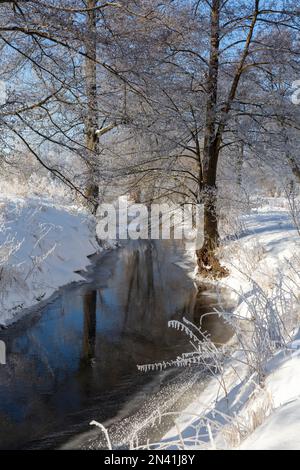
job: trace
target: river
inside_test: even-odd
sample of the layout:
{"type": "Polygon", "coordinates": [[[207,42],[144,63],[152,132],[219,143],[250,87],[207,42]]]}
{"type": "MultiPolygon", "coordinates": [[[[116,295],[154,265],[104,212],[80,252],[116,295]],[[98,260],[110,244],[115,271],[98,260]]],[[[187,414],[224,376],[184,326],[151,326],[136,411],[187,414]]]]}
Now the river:
{"type": "MultiPolygon", "coordinates": [[[[203,314],[213,309],[218,302],[213,292],[197,290],[185,267],[180,264],[184,256],[184,247],[171,241],[130,242],[122,248],[104,254],[94,260],[85,281],[66,286],[40,308],[35,308],[22,319],[7,329],[0,331],[0,339],[5,341],[7,349],[7,365],[0,365],[0,449],[50,449],[63,447],[79,447],[83,444],[77,437],[89,435],[89,421],[96,419],[116,429],[122,429],[115,424],[133,418],[139,410],[152,408],[146,405],[162,388],[172,390],[184,385],[177,371],[143,373],[138,371],[137,365],[176,358],[182,352],[190,350],[189,340],[184,334],[167,327],[168,320],[186,318],[197,323],[203,314]]],[[[222,320],[216,317],[208,317],[205,327],[216,341],[225,342],[232,334],[222,320]]]]}

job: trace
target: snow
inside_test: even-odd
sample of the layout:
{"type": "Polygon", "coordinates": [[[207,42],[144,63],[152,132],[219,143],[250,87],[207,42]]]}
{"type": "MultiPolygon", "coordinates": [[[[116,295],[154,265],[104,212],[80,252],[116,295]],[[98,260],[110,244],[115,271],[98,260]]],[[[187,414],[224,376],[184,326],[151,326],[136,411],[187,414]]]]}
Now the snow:
{"type": "Polygon", "coordinates": [[[290,344],[288,351],[281,351],[268,363],[269,374],[266,380],[265,387],[272,398],[272,402],[274,411],[266,420],[249,435],[241,445],[240,449],[257,450],[261,449],[272,450],[300,450],[300,373],[300,365],[299,332],[295,340],[290,344]]]}
{"type": "Polygon", "coordinates": [[[0,301],[0,325],[7,325],[19,318],[22,313],[22,309],[29,307],[47,298],[59,287],[70,282],[83,279],[76,271],[84,270],[90,263],[87,257],[96,252],[99,248],[94,236],[94,219],[84,211],[76,206],[38,197],[17,197],[11,195],[0,199],[0,216],[1,220],[0,239],[1,294],[0,301]]]}
{"type": "Polygon", "coordinates": [[[242,218],[242,232],[233,239],[228,238],[223,245],[221,252],[224,263],[230,270],[230,276],[219,284],[227,288],[237,303],[233,314],[242,321],[250,317],[249,302],[255,302],[256,292],[252,285],[258,285],[267,297],[272,300],[271,305],[281,311],[291,339],[284,347],[267,360],[264,366],[266,373],[263,382],[259,382],[256,372],[250,372],[243,351],[239,350],[234,337],[229,344],[233,352],[226,361],[222,375],[218,375],[208,378],[201,394],[182,412],[175,419],[175,426],[168,431],[160,443],[160,448],[211,449],[300,449],[300,334],[294,330],[299,323],[300,278],[296,276],[300,269],[299,259],[300,237],[294,225],[285,200],[278,198],[268,198],[261,206],[242,218]],[[282,293],[278,296],[274,295],[274,290],[280,281],[282,285],[282,293]],[[292,297],[293,303],[287,302],[292,297]]]}
{"type": "Polygon", "coordinates": [[[260,208],[256,209],[249,215],[242,217],[243,232],[239,234],[236,239],[225,244],[222,255],[224,263],[230,272],[230,276],[222,281],[222,285],[229,289],[233,298],[239,303],[235,311],[237,315],[244,317],[248,316],[248,307],[243,298],[248,297],[253,287],[253,281],[266,291],[270,291],[279,273],[286,276],[290,268],[289,263],[299,252],[300,237],[283,200],[279,198],[268,198],[260,208]]]}
{"type": "MultiPolygon", "coordinates": [[[[262,206],[241,218],[242,231],[234,239],[226,238],[220,252],[224,263],[230,269],[230,276],[220,282],[220,286],[226,288],[236,302],[235,317],[249,319],[249,302],[254,301],[257,293],[253,287],[256,283],[271,300],[274,307],[277,302],[283,302],[283,310],[289,306],[287,293],[297,300],[296,311],[289,310],[285,321],[290,334],[290,341],[265,362],[266,373],[263,383],[258,383],[257,374],[249,371],[243,351],[239,350],[234,337],[229,344],[233,352],[227,358],[221,380],[219,374],[206,379],[202,392],[176,419],[176,424],[163,438],[160,444],[161,448],[183,448],[200,449],[236,448],[241,449],[300,449],[300,371],[300,333],[296,329],[299,324],[299,301],[300,287],[295,278],[295,268],[299,273],[300,261],[298,256],[300,245],[300,236],[293,224],[285,200],[277,198],[264,199],[262,206]],[[284,280],[285,294],[277,297],[272,294],[280,278],[284,280]]],[[[0,266],[1,272],[0,325],[7,325],[21,317],[26,308],[36,304],[52,295],[59,287],[70,282],[82,280],[85,270],[90,263],[88,256],[100,250],[94,236],[96,220],[83,209],[71,204],[61,202],[57,199],[9,195],[0,198],[0,266]]],[[[192,276],[191,261],[194,252],[188,243],[186,259],[182,259],[182,265],[192,276]]]]}
{"type": "Polygon", "coordinates": [[[299,402],[295,401],[284,406],[277,410],[258,428],[252,434],[244,443],[240,448],[242,450],[299,450],[300,448],[299,442],[300,428],[300,409],[299,402]]]}

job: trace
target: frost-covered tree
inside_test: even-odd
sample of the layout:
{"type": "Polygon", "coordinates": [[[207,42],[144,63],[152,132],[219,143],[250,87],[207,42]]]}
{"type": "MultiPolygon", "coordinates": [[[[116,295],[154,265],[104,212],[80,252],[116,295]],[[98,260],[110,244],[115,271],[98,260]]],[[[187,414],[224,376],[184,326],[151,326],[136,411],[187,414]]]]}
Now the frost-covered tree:
{"type": "Polygon", "coordinates": [[[300,8],[299,1],[276,2],[272,0],[188,0],[126,0],[111,2],[71,0],[42,2],[32,1],[0,2],[0,43],[3,66],[0,72],[0,79],[8,83],[7,100],[0,111],[4,156],[13,145],[12,136],[36,157],[38,162],[87,200],[93,211],[97,207],[98,199],[107,196],[110,187],[148,202],[158,199],[204,204],[204,245],[197,253],[200,272],[221,275],[225,273],[216,256],[219,239],[220,182],[222,178],[222,159],[233,159],[237,182],[241,184],[244,160],[251,157],[261,169],[280,164],[297,177],[299,170],[297,147],[299,120],[298,109],[289,102],[293,82],[299,74],[298,41],[300,8]],[[48,158],[49,150],[62,156],[54,163],[48,158]]]}

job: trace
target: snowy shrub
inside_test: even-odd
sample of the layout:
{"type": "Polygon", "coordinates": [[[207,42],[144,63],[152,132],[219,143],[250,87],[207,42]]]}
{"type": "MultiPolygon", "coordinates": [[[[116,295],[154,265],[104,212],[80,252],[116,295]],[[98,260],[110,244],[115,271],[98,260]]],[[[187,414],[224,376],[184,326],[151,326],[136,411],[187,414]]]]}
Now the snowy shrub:
{"type": "Polygon", "coordinates": [[[290,184],[285,190],[287,202],[288,204],[288,209],[292,222],[296,229],[300,237],[300,203],[299,190],[294,184],[290,184]]]}
{"type": "Polygon", "coordinates": [[[235,336],[238,347],[242,353],[245,361],[249,368],[249,373],[255,373],[257,377],[257,382],[262,383],[266,373],[265,367],[268,360],[278,350],[285,347],[290,339],[290,334],[292,327],[293,296],[291,292],[285,288],[282,277],[281,276],[271,292],[266,292],[253,280],[251,280],[251,295],[247,294],[240,294],[240,303],[243,313],[241,317],[237,314],[231,316],[231,325],[235,332],[235,336]]]}
{"type": "Polygon", "coordinates": [[[0,178],[0,186],[2,195],[8,198],[13,197],[34,197],[47,198],[61,203],[64,202],[67,204],[75,204],[82,207],[83,202],[82,197],[77,192],[73,191],[51,174],[51,173],[36,167],[32,168],[30,166],[21,171],[16,169],[13,173],[10,167],[9,170],[2,171],[0,178]]]}
{"type": "Polygon", "coordinates": [[[168,322],[168,326],[182,332],[188,336],[192,348],[192,352],[185,352],[173,360],[143,365],[138,365],[138,370],[145,372],[156,370],[163,370],[169,367],[190,367],[196,365],[213,374],[217,374],[222,371],[224,361],[228,347],[224,345],[218,346],[212,342],[209,335],[184,317],[182,321],[172,320],[168,322]]]}
{"type": "MultiPolygon", "coordinates": [[[[294,260],[289,265],[288,274],[284,276],[279,271],[272,288],[264,290],[254,279],[249,279],[250,285],[246,294],[239,292],[240,306],[233,314],[221,309],[217,312],[234,330],[234,338],[226,345],[214,345],[209,336],[187,320],[170,322],[169,326],[181,331],[189,336],[192,349],[191,353],[185,353],[171,361],[139,366],[141,371],[161,370],[167,367],[184,367],[201,366],[219,385],[219,390],[223,391],[224,398],[228,397],[228,410],[215,408],[211,411],[207,410],[198,415],[191,416],[192,425],[190,423],[186,437],[178,427],[177,438],[163,442],[139,445],[137,436],[131,448],[174,448],[183,449],[194,447],[204,449],[231,448],[239,445],[244,438],[263,422],[273,409],[272,397],[264,387],[264,382],[268,369],[268,362],[278,350],[288,350],[292,331],[299,321],[300,265],[294,260]],[[228,385],[227,376],[229,370],[237,379],[236,385],[240,388],[239,396],[244,398],[240,401],[232,400],[232,385],[228,385]],[[239,366],[244,372],[241,376],[239,366]]],[[[174,416],[183,415],[182,412],[172,412],[174,416]]],[[[216,392],[216,403],[220,392],[216,392]]]]}
{"type": "Polygon", "coordinates": [[[7,293],[11,288],[14,283],[23,284],[22,280],[19,274],[18,267],[9,265],[9,260],[14,254],[18,252],[23,243],[23,240],[19,241],[8,231],[6,226],[4,222],[3,214],[1,214],[0,225],[0,239],[3,241],[0,245],[0,304],[2,303],[7,293]]]}
{"type": "Polygon", "coordinates": [[[181,321],[171,320],[168,325],[188,336],[191,346],[191,351],[182,354],[173,360],[147,364],[138,367],[140,371],[164,370],[169,367],[188,367],[203,370],[203,378],[208,375],[216,384],[215,395],[209,405],[201,406],[201,397],[194,411],[162,411],[158,410],[135,430],[128,438],[128,447],[135,450],[152,449],[197,449],[206,450],[235,448],[271,414],[274,408],[272,397],[264,382],[270,361],[278,350],[288,350],[292,331],[299,322],[300,263],[296,256],[292,261],[288,261],[286,273],[278,272],[271,289],[265,289],[253,279],[249,278],[249,290],[245,293],[238,292],[240,304],[233,314],[221,309],[214,313],[222,317],[232,328],[235,334],[232,340],[224,345],[214,344],[208,334],[197,327],[185,318],[181,321]],[[174,418],[174,431],[158,442],[145,441],[142,437],[148,426],[160,426],[162,418],[174,418]],[[182,427],[179,423],[187,423],[182,427]]]}
{"type": "Polygon", "coordinates": [[[267,361],[280,349],[285,349],[291,340],[292,332],[299,322],[300,270],[300,258],[295,255],[292,260],[287,258],[274,273],[273,278],[264,280],[258,276],[256,281],[253,276],[248,276],[248,283],[246,291],[234,291],[239,299],[238,306],[234,314],[230,317],[239,348],[245,357],[250,371],[257,374],[257,381],[262,384],[266,371],[267,361]]]}

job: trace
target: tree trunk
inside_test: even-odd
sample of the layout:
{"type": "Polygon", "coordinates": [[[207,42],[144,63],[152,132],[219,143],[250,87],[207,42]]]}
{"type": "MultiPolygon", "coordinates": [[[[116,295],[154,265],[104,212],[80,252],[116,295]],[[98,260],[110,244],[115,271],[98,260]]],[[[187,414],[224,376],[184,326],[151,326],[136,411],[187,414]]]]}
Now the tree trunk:
{"type": "Polygon", "coordinates": [[[217,103],[218,85],[219,59],[219,40],[220,18],[220,0],[213,0],[212,4],[211,19],[211,33],[209,70],[207,86],[207,93],[206,118],[204,142],[203,161],[203,188],[204,210],[204,244],[210,248],[218,242],[218,226],[216,214],[216,176],[218,155],[218,151],[216,139],[217,103]]]}
{"type": "Polygon", "coordinates": [[[203,157],[203,174],[202,199],[204,206],[204,243],[201,249],[196,252],[198,260],[199,271],[201,274],[213,272],[216,276],[222,268],[215,259],[214,252],[219,242],[218,220],[217,213],[217,188],[216,184],[217,174],[217,166],[220,149],[220,140],[218,134],[216,133],[217,117],[218,71],[219,73],[219,41],[220,19],[220,0],[213,0],[211,12],[211,31],[209,68],[207,84],[207,99],[205,129],[203,157]]]}
{"type": "Polygon", "coordinates": [[[244,154],[244,142],[241,142],[240,144],[238,156],[237,161],[237,183],[239,187],[242,187],[243,177],[243,172],[244,154]]]}
{"type": "Polygon", "coordinates": [[[217,164],[219,156],[220,148],[218,140],[215,140],[208,148],[209,165],[204,172],[204,186],[203,193],[204,215],[204,242],[202,248],[196,252],[198,262],[199,274],[211,277],[223,277],[227,275],[228,271],[220,263],[215,254],[215,251],[219,244],[218,216],[217,211],[217,187],[216,183],[217,175],[217,164]]]}
{"type": "Polygon", "coordinates": [[[300,182],[300,168],[296,161],[294,157],[293,157],[289,154],[288,153],[287,158],[289,163],[293,174],[296,179],[299,184],[300,182]]]}
{"type": "Polygon", "coordinates": [[[197,251],[198,264],[200,273],[211,274],[215,277],[227,275],[227,271],[219,262],[214,252],[219,243],[218,221],[217,210],[217,169],[222,139],[231,108],[236,95],[240,79],[242,75],[254,32],[255,27],[259,13],[259,4],[260,0],[255,0],[255,3],[251,22],[243,50],[234,76],[232,82],[227,100],[222,108],[218,120],[217,104],[219,63],[220,41],[220,20],[221,0],[212,0],[211,11],[210,58],[207,85],[207,102],[205,124],[204,146],[203,159],[204,193],[203,197],[204,201],[204,243],[202,249],[197,251]]]}
{"type": "Polygon", "coordinates": [[[99,152],[99,139],[96,132],[98,128],[97,92],[97,78],[96,61],[97,57],[96,22],[96,12],[95,8],[97,4],[97,0],[87,0],[86,6],[89,11],[86,14],[86,21],[88,32],[86,44],[85,74],[87,105],[87,114],[85,123],[86,145],[88,153],[88,161],[89,177],[86,190],[86,195],[89,199],[89,204],[90,210],[94,213],[96,213],[98,206],[99,190],[96,172],[97,157],[99,152]]]}

